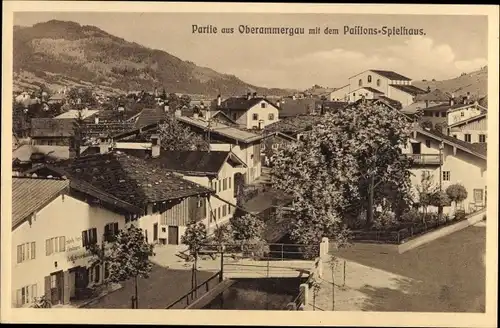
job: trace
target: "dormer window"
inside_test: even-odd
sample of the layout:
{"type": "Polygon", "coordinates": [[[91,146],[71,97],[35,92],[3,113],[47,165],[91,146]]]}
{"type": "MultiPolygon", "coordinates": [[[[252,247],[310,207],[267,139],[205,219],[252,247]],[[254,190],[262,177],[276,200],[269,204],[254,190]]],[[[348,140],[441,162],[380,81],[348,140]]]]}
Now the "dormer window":
{"type": "Polygon", "coordinates": [[[372,76],[370,75],[368,75],[367,79],[368,83],[371,83],[372,81],[372,76]]]}

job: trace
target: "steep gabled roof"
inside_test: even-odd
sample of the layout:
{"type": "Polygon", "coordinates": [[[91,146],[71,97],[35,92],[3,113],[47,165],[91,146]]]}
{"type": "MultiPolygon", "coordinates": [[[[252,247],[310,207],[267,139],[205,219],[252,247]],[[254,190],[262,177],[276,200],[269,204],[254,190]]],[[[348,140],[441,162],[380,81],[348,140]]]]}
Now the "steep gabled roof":
{"type": "Polygon", "coordinates": [[[36,178],[26,178],[12,177],[12,229],[14,229],[18,226],[34,213],[45,207],[59,195],[68,189],[69,185],[69,180],[42,179],[36,178]]]}
{"type": "Polygon", "coordinates": [[[31,137],[70,137],[74,135],[73,127],[74,119],[66,119],[44,118],[32,118],[31,121],[31,137]]]}
{"type": "Polygon", "coordinates": [[[380,91],[370,87],[359,87],[359,88],[352,91],[350,92],[356,92],[361,89],[364,89],[369,91],[373,93],[379,94],[383,94],[384,93],[380,91]]]}
{"type": "Polygon", "coordinates": [[[393,71],[381,70],[375,70],[371,69],[373,70],[368,70],[370,71],[387,78],[391,80],[401,80],[410,81],[411,79],[407,77],[393,71]]]}
{"type": "Polygon", "coordinates": [[[311,111],[315,111],[315,100],[306,98],[307,99],[288,99],[280,104],[279,109],[279,117],[287,117],[301,115],[307,115],[311,111]]]}
{"type": "Polygon", "coordinates": [[[482,113],[482,114],[468,118],[463,120],[449,125],[448,127],[450,128],[459,126],[463,125],[468,124],[475,121],[488,118],[487,117],[487,113],[482,113]]]}
{"type": "Polygon", "coordinates": [[[246,167],[245,163],[235,155],[228,151],[166,151],[162,150],[159,157],[149,159],[150,162],[169,171],[173,171],[189,175],[213,176],[217,175],[225,162],[229,160],[235,164],[244,166],[246,167]]]}
{"type": "Polygon", "coordinates": [[[208,194],[212,191],[200,185],[186,180],[142,159],[115,151],[110,153],[89,155],[61,163],[59,167],[71,177],[87,182],[91,185],[133,205],[141,207],[148,203],[178,199],[191,196],[208,194]]]}
{"type": "Polygon", "coordinates": [[[442,91],[438,89],[436,89],[432,91],[427,93],[422,94],[418,94],[416,97],[416,101],[424,101],[443,102],[447,102],[451,99],[451,95],[442,91]]]}
{"type": "Polygon", "coordinates": [[[249,97],[230,97],[222,102],[220,108],[221,109],[227,109],[241,111],[245,111],[249,109],[258,103],[262,101],[265,101],[272,106],[277,108],[276,105],[269,101],[268,99],[260,97],[250,97],[250,99],[247,98],[249,97]]]}
{"type": "Polygon", "coordinates": [[[135,128],[140,128],[142,127],[151,125],[161,123],[165,118],[166,113],[159,109],[144,108],[139,114],[135,123],[135,128]]]}

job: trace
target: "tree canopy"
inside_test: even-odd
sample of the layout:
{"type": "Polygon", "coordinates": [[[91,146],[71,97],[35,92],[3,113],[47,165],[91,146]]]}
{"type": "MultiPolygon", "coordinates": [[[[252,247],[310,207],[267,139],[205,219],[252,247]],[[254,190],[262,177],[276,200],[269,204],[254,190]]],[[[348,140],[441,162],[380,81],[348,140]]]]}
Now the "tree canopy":
{"type": "Polygon", "coordinates": [[[159,125],[158,132],[161,139],[161,147],[166,150],[171,151],[191,151],[198,150],[203,151],[208,150],[209,146],[208,142],[201,136],[190,131],[189,128],[183,126],[176,120],[174,116],[169,114],[165,116],[165,122],[159,125]]]}
{"type": "Polygon", "coordinates": [[[293,207],[295,220],[292,225],[292,238],[301,243],[319,243],[322,237],[330,237],[341,243],[341,239],[349,238],[344,219],[349,215],[357,215],[364,209],[373,211],[373,206],[388,198],[393,198],[392,206],[410,200],[410,160],[401,153],[402,146],[407,142],[412,123],[403,115],[387,106],[361,101],[341,111],[326,114],[320,124],[314,126],[310,132],[304,135],[303,142],[290,144],[280,149],[273,157],[272,182],[274,187],[294,197],[293,207]],[[372,190],[374,197],[369,197],[372,190]]]}

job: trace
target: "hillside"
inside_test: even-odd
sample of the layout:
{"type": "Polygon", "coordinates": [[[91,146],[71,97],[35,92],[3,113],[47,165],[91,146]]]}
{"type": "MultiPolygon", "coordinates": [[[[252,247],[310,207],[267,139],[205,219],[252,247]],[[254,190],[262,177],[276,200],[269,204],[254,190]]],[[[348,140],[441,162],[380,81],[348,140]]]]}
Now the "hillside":
{"type": "Polygon", "coordinates": [[[413,85],[425,90],[426,90],[428,86],[433,90],[437,88],[444,92],[453,93],[458,96],[463,95],[469,92],[473,95],[479,98],[487,95],[488,87],[488,74],[487,65],[481,69],[452,79],[440,81],[413,81],[413,85]]]}
{"type": "Polygon", "coordinates": [[[83,26],[73,22],[52,20],[29,27],[15,26],[14,31],[14,90],[32,89],[43,83],[55,91],[67,85],[72,86],[84,85],[93,86],[105,92],[131,91],[160,89],[164,88],[169,92],[202,94],[214,96],[220,93],[224,95],[242,94],[254,91],[264,95],[286,95],[294,91],[279,89],[269,89],[255,86],[244,82],[233,75],[222,74],[211,69],[198,66],[191,62],[184,61],[163,51],[148,48],[112,35],[94,26],[83,26]]]}

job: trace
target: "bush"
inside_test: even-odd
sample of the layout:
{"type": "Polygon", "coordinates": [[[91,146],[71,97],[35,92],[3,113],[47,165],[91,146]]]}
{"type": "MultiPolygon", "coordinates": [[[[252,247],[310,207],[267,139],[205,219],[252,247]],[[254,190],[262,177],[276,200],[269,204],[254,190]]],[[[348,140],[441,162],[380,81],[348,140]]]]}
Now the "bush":
{"type": "Polygon", "coordinates": [[[375,214],[373,223],[373,227],[378,230],[386,230],[395,228],[398,226],[398,222],[393,212],[381,212],[375,214]]]}
{"type": "Polygon", "coordinates": [[[460,184],[454,184],[449,186],[446,190],[446,193],[451,201],[457,202],[461,202],[467,198],[468,194],[468,193],[464,186],[460,184]]]}
{"type": "Polygon", "coordinates": [[[406,223],[420,223],[422,214],[417,211],[419,210],[413,209],[412,209],[402,214],[404,215],[401,216],[401,222],[406,223]]]}
{"type": "Polygon", "coordinates": [[[255,239],[245,240],[242,245],[242,249],[244,256],[250,256],[253,258],[262,258],[266,257],[269,253],[270,249],[266,241],[263,240],[258,238],[253,238],[255,239]]]}
{"type": "Polygon", "coordinates": [[[455,213],[455,219],[457,220],[461,220],[465,219],[466,215],[465,211],[463,210],[457,210],[455,213]]]}

